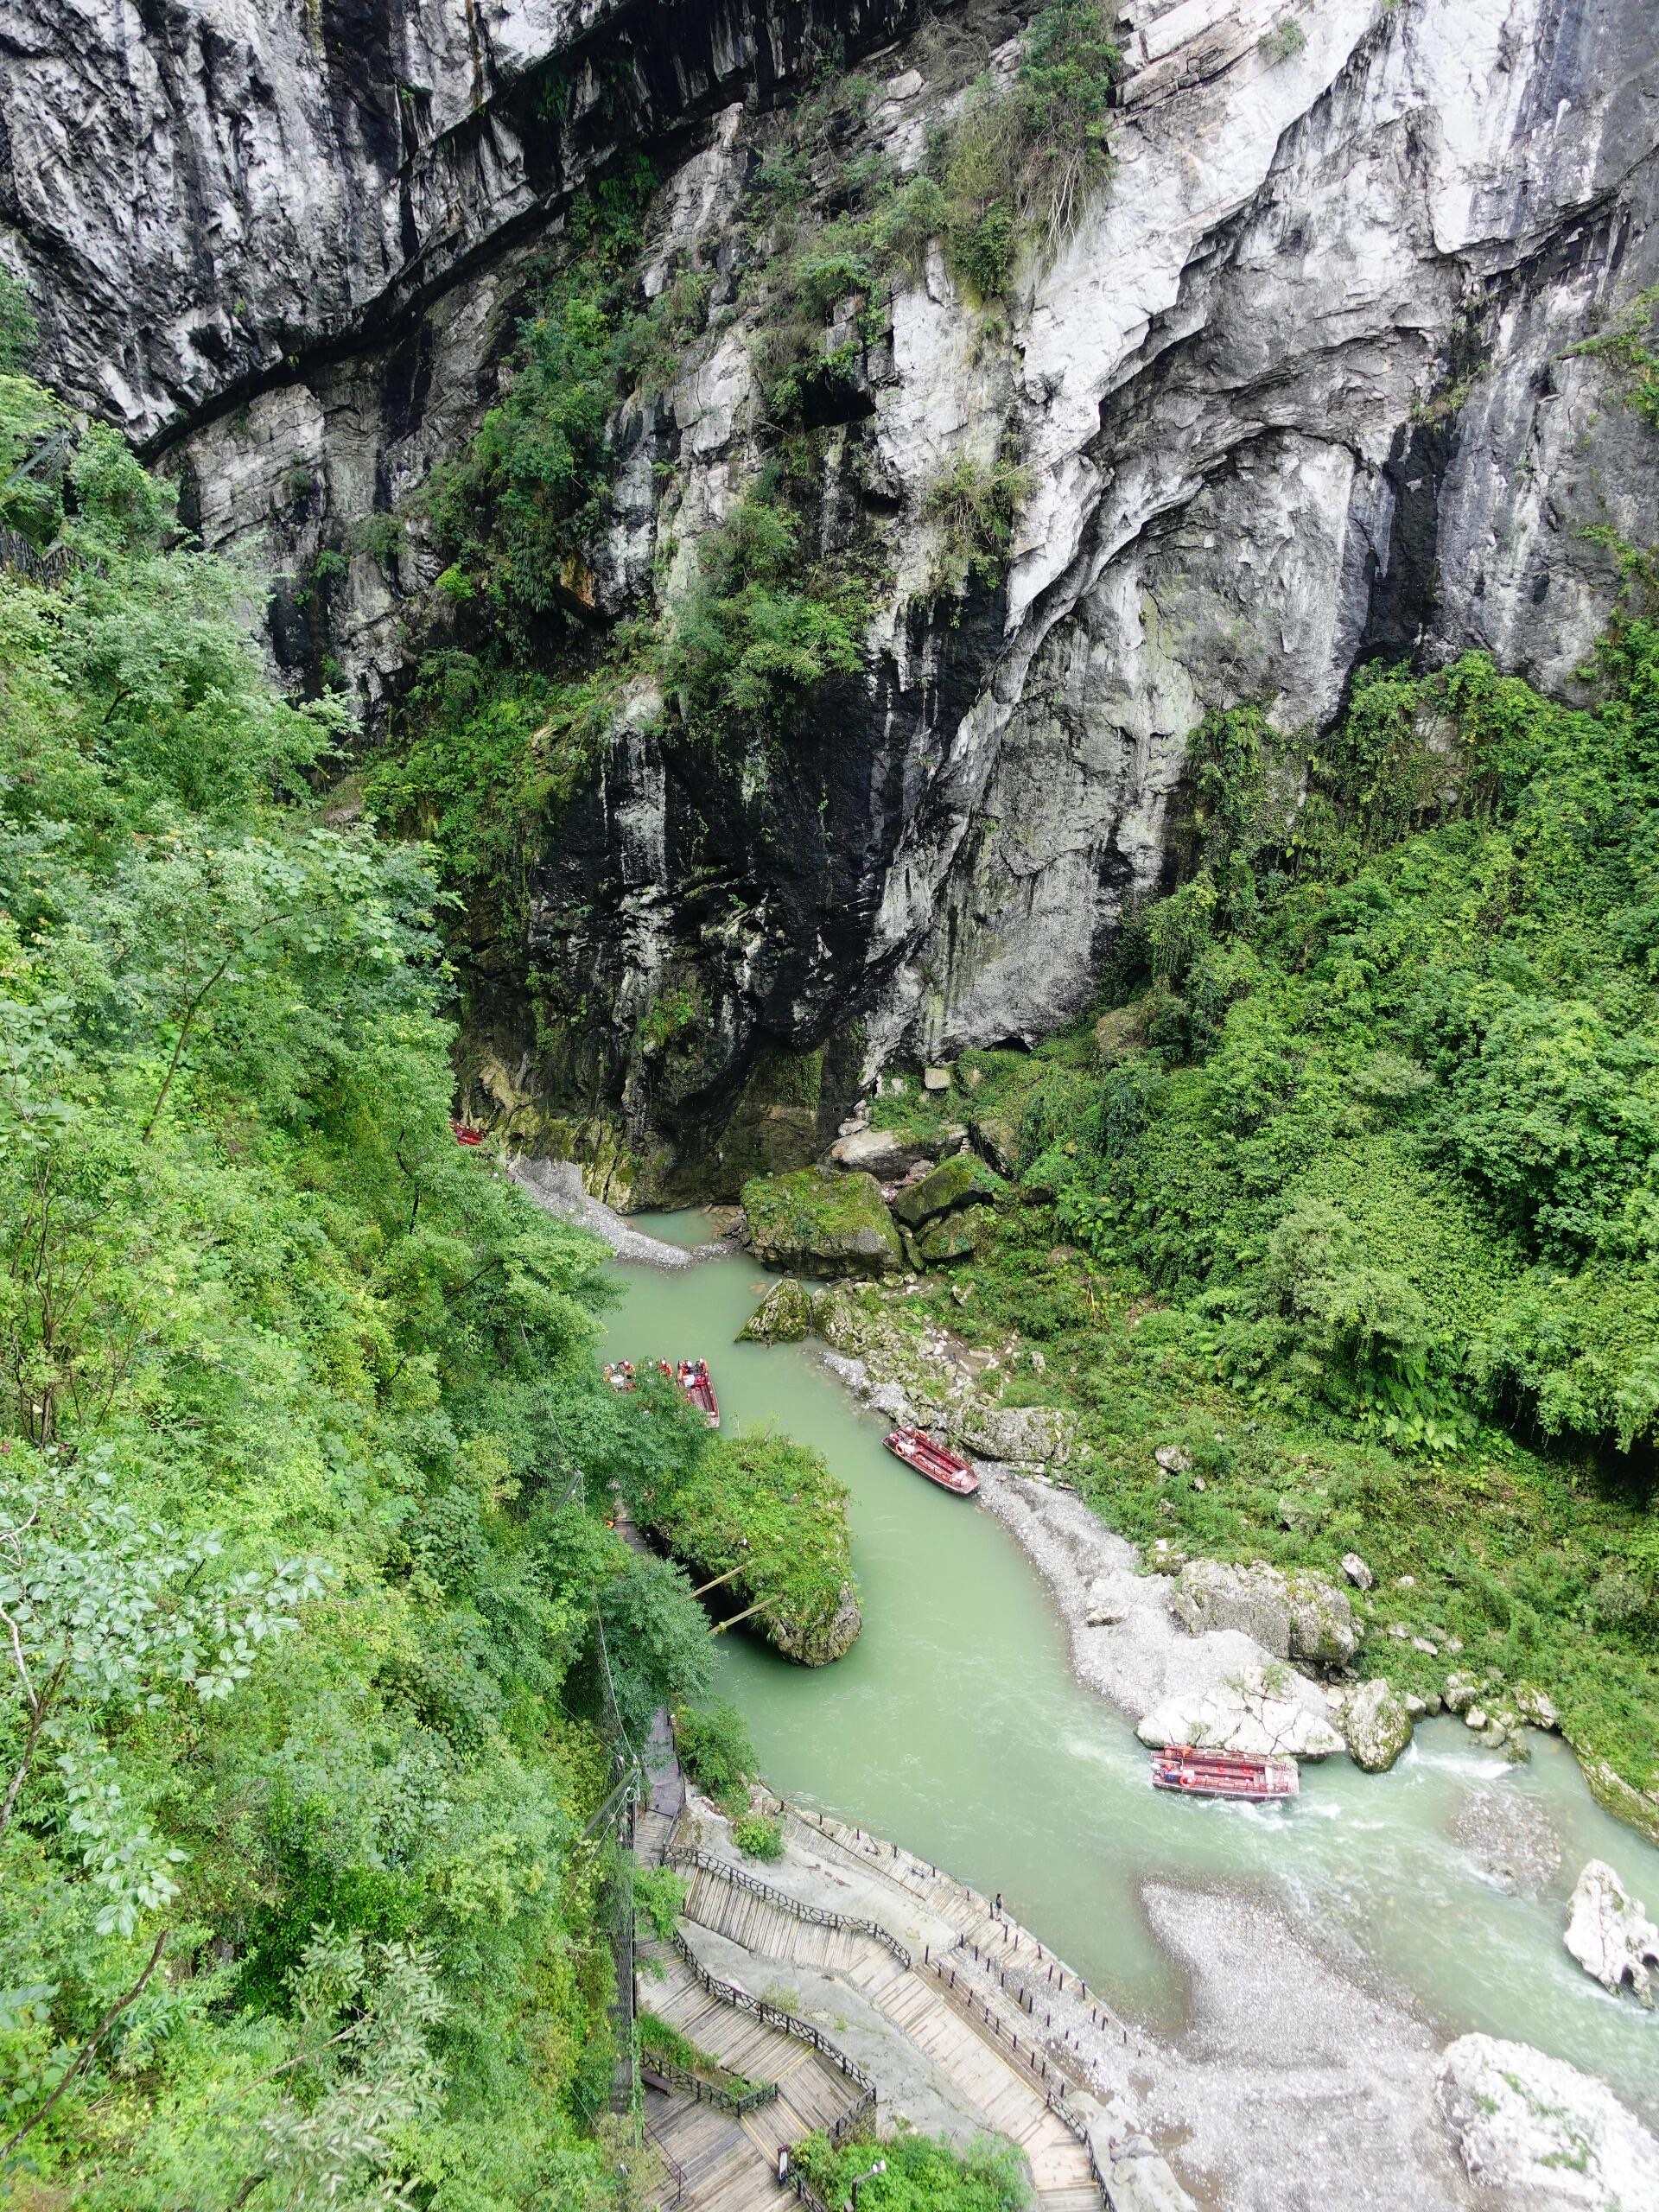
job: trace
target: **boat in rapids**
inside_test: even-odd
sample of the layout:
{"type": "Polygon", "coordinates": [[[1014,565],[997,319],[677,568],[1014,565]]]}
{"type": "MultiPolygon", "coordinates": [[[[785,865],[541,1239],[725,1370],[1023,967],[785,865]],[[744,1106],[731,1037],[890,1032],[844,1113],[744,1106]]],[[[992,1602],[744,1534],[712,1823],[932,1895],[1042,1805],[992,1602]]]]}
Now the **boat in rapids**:
{"type": "Polygon", "coordinates": [[[901,1427],[891,1431],[884,1440],[887,1449],[941,1487],[957,1496],[973,1496],[980,1488],[980,1478],[969,1462],[954,1453],[922,1429],[901,1427]]]}
{"type": "Polygon", "coordinates": [[[1154,1750],[1150,1757],[1153,1786],[1193,1795],[1211,1795],[1254,1801],[1268,1801],[1296,1796],[1300,1789],[1300,1772],[1294,1758],[1263,1757],[1184,1747],[1154,1750]]]}

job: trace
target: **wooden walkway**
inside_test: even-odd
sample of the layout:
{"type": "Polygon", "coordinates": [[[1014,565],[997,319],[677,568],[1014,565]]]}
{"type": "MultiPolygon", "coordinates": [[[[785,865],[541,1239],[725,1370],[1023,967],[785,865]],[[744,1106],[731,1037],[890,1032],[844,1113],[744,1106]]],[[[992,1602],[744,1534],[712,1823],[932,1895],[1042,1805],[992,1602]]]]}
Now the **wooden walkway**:
{"type": "MultiPolygon", "coordinates": [[[[1101,2212],[1102,2198],[1083,2145],[1050,2106],[1047,2096],[982,2017],[920,1964],[907,1967],[878,1940],[852,1929],[819,1926],[701,1866],[691,1875],[685,1917],[746,1948],[756,1958],[813,1967],[842,1977],[930,2061],[992,2130],[1016,2142],[1030,2163],[1039,2212],[1101,2212]]],[[[778,2117],[781,2132],[770,2131],[772,2145],[799,2139],[780,2105],[749,2117],[756,2121],[778,2117]]],[[[849,2086],[809,2052],[830,2084],[847,2100],[849,2086]]],[[[697,2016],[713,2036],[712,2000],[692,1981],[705,2009],[697,2016]]],[[[725,2057],[725,2048],[671,2014],[695,2038],[725,2057]]],[[[809,2106],[790,2091],[787,2106],[807,2118],[809,2106]]],[[[764,2069],[736,2061],[740,2069],[767,2078],[764,2069]]],[[[710,2197],[706,2203],[726,2212],[726,2200],[710,2197]]],[[[642,2000],[661,2010],[654,1994],[642,2000]]],[[[788,2078],[800,2078],[798,2060],[788,2078]]]]}
{"type": "Polygon", "coordinates": [[[640,1944],[639,1961],[651,1962],[639,1985],[639,2002],[726,2066],[753,2081],[776,2083],[778,2098],[739,2118],[717,2108],[650,2092],[646,2116],[653,2133],[688,2177],[682,2204],[698,2212],[748,2212],[748,2208],[796,2202],[793,2189],[778,2187],[775,2177],[779,2150],[833,2124],[849,2110],[860,2094],[855,2085],[812,2048],[709,1993],[675,1950],[653,1941],[640,1944]]]}

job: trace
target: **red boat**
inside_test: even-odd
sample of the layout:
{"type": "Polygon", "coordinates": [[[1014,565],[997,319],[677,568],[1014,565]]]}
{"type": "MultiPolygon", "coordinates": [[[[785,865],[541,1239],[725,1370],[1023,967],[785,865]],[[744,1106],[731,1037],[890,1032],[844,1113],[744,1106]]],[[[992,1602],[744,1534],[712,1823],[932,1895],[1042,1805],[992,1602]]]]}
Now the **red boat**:
{"type": "Polygon", "coordinates": [[[451,1126],[456,1142],[462,1147],[475,1147],[483,1144],[485,1135],[483,1130],[457,1120],[452,1120],[451,1126]]]}
{"type": "Polygon", "coordinates": [[[950,1451],[925,1432],[916,1428],[895,1428],[883,1439],[887,1450],[941,1487],[958,1496],[973,1496],[980,1486],[980,1478],[967,1461],[950,1451]]]}
{"type": "Polygon", "coordinates": [[[719,1407],[706,1359],[682,1360],[677,1368],[677,1381],[690,1403],[704,1414],[710,1428],[718,1428],[720,1425],[719,1407]]]}
{"type": "Polygon", "coordinates": [[[612,1389],[617,1392],[630,1392],[635,1388],[635,1364],[630,1361],[617,1361],[606,1363],[604,1370],[606,1377],[612,1389]]]}
{"type": "Polygon", "coordinates": [[[1295,1760],[1180,1747],[1153,1751],[1150,1759],[1154,1786],[1192,1794],[1213,1795],[1258,1801],[1293,1797],[1300,1793],[1300,1772],[1295,1760]]]}

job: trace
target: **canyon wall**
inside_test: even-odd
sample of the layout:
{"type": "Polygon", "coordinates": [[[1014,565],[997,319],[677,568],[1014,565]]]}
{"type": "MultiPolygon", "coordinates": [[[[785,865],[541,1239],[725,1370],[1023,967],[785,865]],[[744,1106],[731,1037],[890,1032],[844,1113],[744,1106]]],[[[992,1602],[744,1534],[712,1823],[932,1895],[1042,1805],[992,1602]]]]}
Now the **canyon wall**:
{"type": "MultiPolygon", "coordinates": [[[[1659,539],[1652,429],[1622,402],[1615,369],[1572,350],[1659,281],[1659,19],[1641,0],[1129,1],[1110,177],[1057,251],[1028,254],[1005,306],[988,314],[961,296],[937,250],[885,310],[831,327],[845,368],[817,404],[822,550],[857,547],[881,577],[864,673],[825,685],[778,741],[693,747],[643,683],[582,790],[547,822],[521,937],[463,932],[471,1096],[581,1151],[617,1198],[731,1190],[745,1171],[809,1157],[880,1064],[1040,1037],[1084,1004],[1124,906],[1166,880],[1186,738],[1207,707],[1257,700],[1287,727],[1329,720],[1357,664],[1380,653],[1437,661],[1474,645],[1564,696],[1615,599],[1618,540],[1659,539]],[[942,602],[927,493],[948,468],[1014,452],[1027,474],[1007,572],[942,602]],[[664,1041],[647,1017],[671,995],[696,1018],[664,1041]]],[[[869,88],[807,152],[823,206],[849,161],[912,172],[978,73],[1012,70],[1027,7],[659,4],[377,0],[252,5],[41,0],[1,16],[0,257],[31,285],[52,378],[165,461],[202,536],[273,574],[271,650],[298,681],[346,683],[373,726],[405,683],[442,558],[413,515],[394,558],[375,558],[350,535],[365,515],[402,508],[477,423],[571,197],[619,148],[645,147],[664,176],[639,283],[647,296],[688,268],[709,276],[710,313],[664,390],[621,400],[613,430],[621,464],[590,594],[595,622],[675,600],[775,442],[753,359],[762,315],[743,279],[760,247],[743,216],[766,129],[810,82],[856,69],[869,88]],[[302,582],[326,548],[344,569],[325,589],[302,582]]]]}

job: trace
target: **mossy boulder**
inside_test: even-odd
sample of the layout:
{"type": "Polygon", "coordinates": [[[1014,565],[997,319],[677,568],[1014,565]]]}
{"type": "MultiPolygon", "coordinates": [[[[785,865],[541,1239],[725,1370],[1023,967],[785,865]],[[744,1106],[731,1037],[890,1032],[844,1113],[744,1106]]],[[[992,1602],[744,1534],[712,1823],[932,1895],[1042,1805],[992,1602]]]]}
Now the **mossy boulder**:
{"type": "Polygon", "coordinates": [[[975,1112],[969,1123],[970,1139],[979,1154],[1005,1177],[1017,1173],[1021,1156],[1021,1135],[1019,1119],[1015,1113],[992,1111],[975,1112]]]}
{"type": "Polygon", "coordinates": [[[917,1257],[926,1265],[946,1264],[974,1255],[992,1225],[993,1215],[988,1206],[975,1205],[937,1217],[926,1224],[912,1240],[917,1257]]]}
{"type": "Polygon", "coordinates": [[[1409,1713],[1386,1678],[1377,1676],[1361,1684],[1345,1699],[1340,1719],[1351,1758],[1366,1771],[1381,1772],[1391,1767],[1412,1741],[1413,1724],[1409,1713]]]}
{"type": "Polygon", "coordinates": [[[936,1217],[970,1205],[982,1207],[995,1200],[1000,1188],[996,1179],[982,1162],[970,1154],[962,1152],[944,1160],[921,1180],[898,1193],[893,1202],[893,1214],[906,1225],[916,1230],[936,1217]]]}
{"type": "Polygon", "coordinates": [[[772,1286],[738,1335],[739,1340],[767,1343],[799,1341],[806,1333],[811,1319],[811,1298],[803,1285],[791,1276],[772,1286]]]}
{"type": "Polygon", "coordinates": [[[826,1277],[874,1275],[897,1269],[904,1264],[899,1240],[877,1183],[868,1173],[807,1169],[786,1175],[753,1179],[744,1185],[742,1197],[751,1249],[763,1263],[798,1273],[826,1277]]]}

